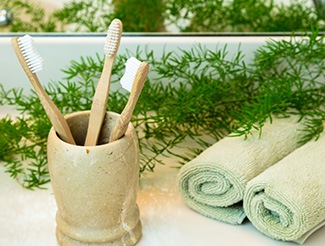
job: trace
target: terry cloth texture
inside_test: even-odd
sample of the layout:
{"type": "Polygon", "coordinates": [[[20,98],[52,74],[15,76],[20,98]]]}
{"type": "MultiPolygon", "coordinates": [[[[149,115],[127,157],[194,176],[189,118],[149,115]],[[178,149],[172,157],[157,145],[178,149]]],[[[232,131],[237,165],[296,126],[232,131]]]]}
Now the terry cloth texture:
{"type": "Polygon", "coordinates": [[[285,118],[278,118],[274,117],[271,124],[268,120],[263,127],[261,137],[256,129],[246,140],[244,137],[227,137],[221,140],[204,151],[198,156],[181,168],[178,177],[178,186],[185,203],[194,210],[208,217],[232,224],[241,224],[246,216],[242,204],[246,183],[290,153],[300,146],[299,141],[302,135],[302,131],[298,130],[303,128],[303,124],[298,121],[298,115],[285,118]]]}
{"type": "Polygon", "coordinates": [[[295,151],[255,178],[248,183],[244,198],[244,208],[249,219],[256,228],[268,236],[275,239],[287,241],[294,241],[300,244],[304,243],[308,236],[320,227],[325,224],[325,133],[323,133],[319,140],[309,142],[295,151]]]}

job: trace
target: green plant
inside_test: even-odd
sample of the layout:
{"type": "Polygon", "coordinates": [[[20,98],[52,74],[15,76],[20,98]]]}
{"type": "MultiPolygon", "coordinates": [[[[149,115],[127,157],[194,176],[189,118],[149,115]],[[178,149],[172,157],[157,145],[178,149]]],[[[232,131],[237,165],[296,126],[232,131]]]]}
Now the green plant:
{"type": "Polygon", "coordinates": [[[47,17],[44,9],[35,4],[30,3],[30,1],[26,0],[0,0],[0,4],[3,8],[8,10],[15,14],[12,22],[9,26],[9,32],[50,32],[59,31],[59,30],[56,24],[56,20],[51,16],[47,17]]]}
{"type": "Polygon", "coordinates": [[[318,27],[324,30],[325,26],[321,25],[321,18],[316,14],[317,10],[312,7],[308,7],[305,0],[293,1],[286,5],[282,4],[277,4],[272,0],[234,0],[230,1],[220,0],[216,1],[212,0],[202,1],[203,0],[183,1],[176,1],[171,0],[167,1],[169,9],[168,15],[172,16],[173,24],[178,25],[181,31],[194,32],[280,32],[305,31],[309,30],[311,26],[318,27]],[[183,20],[180,24],[179,20],[183,20]],[[186,24],[181,24],[185,22],[186,24]]]}
{"type": "Polygon", "coordinates": [[[295,1],[291,1],[289,5],[285,6],[284,4],[280,5],[273,9],[271,16],[271,19],[264,23],[265,25],[262,27],[267,31],[272,32],[299,31],[303,32],[310,29],[310,27],[317,27],[323,30],[325,29],[324,25],[321,24],[321,18],[317,14],[317,10],[313,7],[308,7],[307,0],[296,3],[295,1]]]}
{"type": "Polygon", "coordinates": [[[321,19],[325,20],[325,2],[322,0],[313,0],[314,5],[316,9],[316,13],[317,13],[319,19],[321,19]]]}
{"type": "Polygon", "coordinates": [[[53,13],[53,16],[66,27],[73,26],[73,31],[96,32],[106,32],[110,22],[112,19],[117,18],[121,19],[123,23],[123,30],[126,32],[155,32],[164,30],[164,21],[163,17],[164,9],[164,5],[162,0],[156,0],[154,1],[150,0],[142,1],[140,5],[137,0],[115,0],[109,3],[105,0],[98,0],[94,1],[90,0],[74,0],[65,4],[63,8],[53,13]]]}
{"type": "MultiPolygon", "coordinates": [[[[113,69],[113,84],[122,76],[125,60],[132,55],[149,62],[151,66],[150,75],[137,104],[132,121],[138,133],[141,156],[140,172],[147,170],[153,171],[157,164],[163,164],[163,157],[174,157],[182,164],[186,163],[206,148],[220,139],[230,132],[235,136],[242,135],[249,136],[252,129],[258,129],[262,132],[264,121],[274,114],[286,115],[299,114],[308,118],[305,129],[305,138],[300,140],[305,142],[317,137],[323,130],[322,124],[325,120],[325,108],[324,55],[325,47],[324,38],[315,30],[303,37],[293,37],[289,40],[270,41],[257,50],[253,64],[245,64],[240,49],[235,57],[230,58],[225,47],[210,50],[197,44],[189,50],[179,50],[179,52],[165,52],[158,60],[153,51],[140,48],[133,53],[118,56],[113,69]],[[189,140],[193,148],[186,148],[189,140]]],[[[15,106],[20,115],[17,119],[5,118],[0,120],[0,129],[4,136],[0,140],[0,160],[4,163],[7,172],[24,186],[28,188],[42,187],[49,179],[46,163],[46,137],[51,126],[35,93],[26,94],[20,89],[6,90],[0,85],[0,105],[6,104],[15,106]]],[[[46,90],[63,113],[89,109],[96,82],[99,78],[103,64],[103,58],[98,55],[94,57],[83,57],[78,61],[72,61],[70,66],[64,71],[68,77],[57,83],[51,82],[46,90]]],[[[128,97],[122,90],[111,91],[107,109],[121,113],[128,97]]]]}
{"type": "Polygon", "coordinates": [[[115,18],[120,18],[123,22],[125,32],[160,32],[172,29],[181,32],[290,32],[307,31],[312,27],[325,31],[323,3],[315,0],[315,7],[307,5],[307,0],[293,0],[288,4],[277,4],[272,0],[185,0],[181,1],[175,0],[114,0],[110,1],[102,0],[72,0],[64,4],[63,8],[46,15],[44,9],[28,0],[0,0],[0,5],[14,13],[13,23],[9,27],[10,32],[52,32],[56,31],[77,32],[106,32],[110,21],[115,18]]]}
{"type": "Polygon", "coordinates": [[[107,0],[73,0],[65,3],[63,8],[56,11],[52,14],[55,19],[64,27],[69,31],[80,32],[106,32],[111,20],[115,18],[113,10],[113,5],[109,4],[107,0]]]}
{"type": "Polygon", "coordinates": [[[164,19],[165,5],[163,0],[144,0],[140,1],[136,0],[113,0],[114,12],[114,16],[122,20],[125,32],[160,32],[165,31],[164,23],[164,19]]]}
{"type": "Polygon", "coordinates": [[[262,126],[265,119],[274,113],[278,114],[297,113],[307,118],[306,129],[306,134],[302,141],[306,142],[319,134],[323,129],[322,123],[325,119],[324,109],[325,103],[325,63],[323,55],[325,51],[324,36],[319,36],[317,31],[313,31],[307,38],[284,40],[277,41],[271,40],[266,43],[266,45],[257,50],[253,66],[255,70],[254,74],[256,82],[257,90],[252,99],[254,103],[249,102],[245,102],[241,111],[236,112],[236,117],[239,123],[235,125],[241,129],[233,130],[240,135],[249,133],[252,128],[258,128],[262,126]]]}

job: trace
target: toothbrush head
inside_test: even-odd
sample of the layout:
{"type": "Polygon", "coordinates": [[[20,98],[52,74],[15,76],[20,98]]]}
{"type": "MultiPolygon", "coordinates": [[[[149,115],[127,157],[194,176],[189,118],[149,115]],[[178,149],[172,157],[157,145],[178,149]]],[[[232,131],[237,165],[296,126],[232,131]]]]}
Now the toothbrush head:
{"type": "Polygon", "coordinates": [[[18,46],[25,61],[32,73],[35,73],[43,69],[43,59],[40,55],[35,47],[33,38],[28,35],[24,35],[26,36],[20,37],[18,39],[18,46]]]}
{"type": "Polygon", "coordinates": [[[123,27],[122,22],[118,19],[114,19],[109,26],[106,40],[105,44],[104,49],[106,56],[111,57],[113,57],[117,52],[119,46],[122,33],[122,29],[123,27]]]}
{"type": "Polygon", "coordinates": [[[133,84],[134,79],[140,66],[142,62],[135,58],[136,57],[132,57],[127,60],[125,65],[126,67],[125,72],[120,81],[121,86],[128,91],[131,92],[131,91],[133,84]]]}

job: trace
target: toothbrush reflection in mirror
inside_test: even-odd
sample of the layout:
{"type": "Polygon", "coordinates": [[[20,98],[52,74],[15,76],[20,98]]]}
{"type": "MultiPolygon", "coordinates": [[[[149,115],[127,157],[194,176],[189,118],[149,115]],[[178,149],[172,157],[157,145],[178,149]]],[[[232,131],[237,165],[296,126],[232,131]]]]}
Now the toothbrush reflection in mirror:
{"type": "Polygon", "coordinates": [[[135,107],[145,82],[149,71],[149,64],[145,62],[141,62],[135,58],[132,57],[127,60],[126,65],[126,69],[125,73],[121,79],[120,83],[121,83],[122,87],[130,92],[130,96],[126,105],[122,112],[116,121],[113,127],[110,137],[110,142],[115,141],[123,137],[127,129],[133,113],[135,107]]]}
{"type": "Polygon", "coordinates": [[[42,86],[35,72],[42,70],[43,66],[43,59],[39,54],[34,46],[34,42],[32,36],[26,35],[22,37],[16,37],[12,38],[11,43],[18,59],[27,76],[40,100],[42,105],[52,124],[55,130],[61,139],[66,142],[71,144],[75,144],[75,142],[68,125],[64,117],[56,106],[50,98],[42,86]]]}
{"type": "Polygon", "coordinates": [[[111,23],[108,29],[108,32],[104,49],[105,53],[105,60],[101,76],[97,85],[92,104],[90,113],[88,126],[86,138],[84,146],[95,146],[97,143],[106,112],[106,108],[108,100],[110,85],[110,81],[113,64],[118,50],[122,33],[122,23],[119,19],[114,19],[111,23]]]}

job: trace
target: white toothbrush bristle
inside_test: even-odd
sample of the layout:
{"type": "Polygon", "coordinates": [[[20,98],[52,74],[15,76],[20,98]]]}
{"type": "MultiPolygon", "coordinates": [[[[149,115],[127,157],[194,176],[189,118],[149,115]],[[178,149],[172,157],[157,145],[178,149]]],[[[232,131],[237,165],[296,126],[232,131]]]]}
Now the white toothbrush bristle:
{"type": "Polygon", "coordinates": [[[141,64],[141,61],[140,61],[134,57],[130,57],[126,62],[126,67],[125,72],[120,81],[122,87],[128,91],[131,92],[132,87],[134,79],[136,75],[137,71],[141,64]]]}
{"type": "Polygon", "coordinates": [[[116,20],[113,20],[108,29],[107,37],[106,40],[104,48],[105,54],[110,57],[112,57],[117,51],[121,34],[121,27],[122,29],[121,23],[119,20],[115,19],[116,20]]]}
{"type": "Polygon", "coordinates": [[[18,38],[18,45],[25,60],[28,66],[32,73],[35,73],[43,69],[43,59],[35,48],[33,39],[30,35],[26,35],[18,38]]]}

